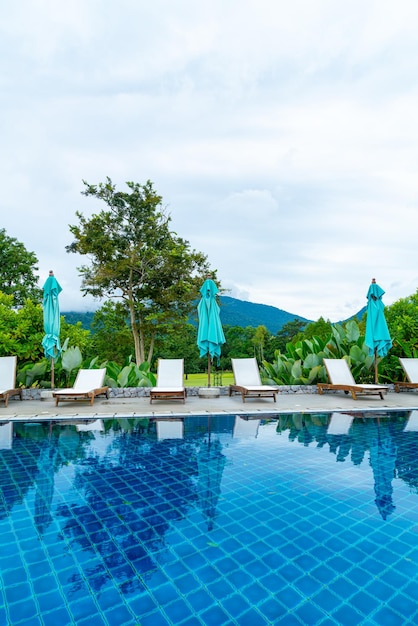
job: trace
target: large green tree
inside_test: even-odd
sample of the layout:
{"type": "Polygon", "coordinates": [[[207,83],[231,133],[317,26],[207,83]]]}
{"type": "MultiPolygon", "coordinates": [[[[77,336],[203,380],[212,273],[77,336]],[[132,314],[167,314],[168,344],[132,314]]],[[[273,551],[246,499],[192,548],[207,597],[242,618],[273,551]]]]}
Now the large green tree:
{"type": "Polygon", "coordinates": [[[69,226],[74,240],[67,248],[68,252],[89,256],[90,264],[78,268],[82,277],[82,292],[100,298],[118,298],[126,308],[133,337],[136,361],[138,365],[147,360],[151,362],[156,337],[162,330],[187,318],[197,297],[202,278],[210,271],[206,255],[191,249],[189,243],[170,230],[171,219],[162,206],[162,198],[155,191],[150,180],[143,185],[127,181],[128,192],[117,191],[111,179],[107,178],[105,183],[92,185],[83,180],[85,188],[82,194],[105,203],[107,207],[87,220],[80,211],[75,213],[80,223],[69,226]]]}
{"type": "Polygon", "coordinates": [[[42,291],[38,286],[38,279],[35,273],[38,271],[38,260],[35,253],[28,251],[23,244],[15,238],[9,237],[6,233],[5,229],[0,229],[0,290],[5,294],[14,296],[14,306],[22,306],[26,299],[31,299],[36,302],[40,301],[42,297],[42,291]]]}

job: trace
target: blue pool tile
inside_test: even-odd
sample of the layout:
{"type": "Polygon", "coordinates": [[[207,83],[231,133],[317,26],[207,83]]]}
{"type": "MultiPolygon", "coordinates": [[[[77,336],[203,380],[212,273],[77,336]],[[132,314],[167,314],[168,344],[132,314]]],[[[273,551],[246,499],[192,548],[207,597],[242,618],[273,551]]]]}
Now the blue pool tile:
{"type": "MultiPolygon", "coordinates": [[[[230,617],[226,611],[222,607],[215,605],[206,610],[200,613],[200,617],[205,625],[206,626],[222,626],[231,623],[230,617]]],[[[257,626],[254,623],[253,626],[257,626]]]]}
{"type": "Polygon", "coordinates": [[[93,598],[84,594],[84,598],[76,601],[70,601],[69,606],[70,610],[76,622],[89,616],[90,615],[94,615],[97,611],[97,607],[95,602],[93,598]]]}
{"type": "Polygon", "coordinates": [[[335,594],[326,587],[325,587],[320,590],[314,595],[312,597],[313,602],[321,609],[326,613],[330,613],[336,610],[342,602],[340,597],[335,594]]]}
{"type": "Polygon", "coordinates": [[[335,570],[329,567],[325,564],[321,564],[311,570],[310,573],[311,576],[323,584],[329,584],[336,576],[335,570]]]}
{"type": "MultiPolygon", "coordinates": [[[[337,622],[341,626],[352,626],[355,624],[362,624],[363,616],[353,607],[349,603],[345,603],[345,604],[338,607],[332,614],[332,616],[337,622]]],[[[387,626],[385,621],[376,623],[380,624],[387,626]]]]}
{"type": "Polygon", "coordinates": [[[3,572],[3,582],[5,586],[15,585],[19,585],[28,581],[28,575],[26,571],[23,567],[20,567],[16,569],[9,569],[3,572]]]}
{"type": "Polygon", "coordinates": [[[213,597],[208,591],[204,589],[199,590],[188,595],[187,596],[187,600],[190,605],[194,608],[196,612],[201,612],[206,608],[214,605],[216,601],[213,597]]]}
{"type": "Polygon", "coordinates": [[[246,586],[242,591],[243,595],[250,600],[253,604],[257,604],[266,598],[270,593],[274,594],[279,592],[285,583],[281,577],[270,573],[267,576],[263,577],[257,581],[253,581],[250,585],[246,586]]]}
{"type": "Polygon", "coordinates": [[[214,597],[218,600],[220,600],[228,596],[234,592],[234,587],[232,587],[228,581],[224,579],[219,579],[206,585],[207,588],[214,597]]]}
{"type": "Polygon", "coordinates": [[[28,600],[32,597],[32,593],[30,585],[26,582],[18,585],[8,586],[5,587],[5,594],[6,600],[8,604],[19,603],[17,602],[23,603],[28,600]]]}
{"type": "Polygon", "coordinates": [[[161,612],[157,611],[141,618],[139,622],[141,626],[174,626],[171,622],[168,617],[164,616],[161,612]]]}
{"type": "Polygon", "coordinates": [[[383,605],[375,614],[374,618],[377,624],[383,624],[386,626],[404,626],[405,622],[405,617],[401,615],[396,612],[389,606],[383,605]]]}
{"type": "Polygon", "coordinates": [[[315,578],[308,574],[304,576],[293,582],[294,587],[298,589],[302,594],[306,596],[310,596],[317,592],[322,587],[322,583],[315,578]]]}
{"type": "Polygon", "coordinates": [[[239,622],[239,617],[242,613],[246,612],[251,608],[251,604],[240,594],[234,594],[226,598],[221,604],[231,617],[239,622]]]}
{"type": "Polygon", "coordinates": [[[335,593],[341,597],[347,599],[358,591],[358,588],[353,584],[346,578],[342,576],[340,576],[330,583],[329,588],[335,593]]]}
{"type": "Polygon", "coordinates": [[[271,626],[270,620],[261,615],[255,608],[251,608],[240,616],[238,622],[239,626],[271,626]]]}
{"type": "Polygon", "coordinates": [[[297,606],[303,601],[303,595],[292,587],[289,585],[280,590],[280,592],[276,594],[276,598],[285,606],[289,609],[292,610],[297,606]]]}
{"type": "Polygon", "coordinates": [[[179,626],[202,626],[202,623],[200,619],[199,619],[195,616],[191,616],[191,617],[184,620],[180,623],[179,622],[179,626]]]}
{"type": "Polygon", "coordinates": [[[288,610],[279,601],[271,597],[262,603],[257,607],[259,612],[271,623],[276,623],[276,620],[286,615],[288,610]]]}
{"type": "Polygon", "coordinates": [[[278,617],[274,623],[275,626],[304,626],[296,615],[289,613],[288,614],[281,617],[278,617]]]}
{"type": "Polygon", "coordinates": [[[302,624],[309,624],[313,626],[319,623],[319,622],[323,617],[323,612],[316,606],[311,601],[307,601],[298,607],[294,609],[294,614],[301,620],[302,624]]]}
{"type": "MultiPolygon", "coordinates": [[[[123,626],[123,622],[115,622],[113,625],[112,622],[107,620],[106,617],[99,614],[95,614],[97,615],[92,615],[85,619],[78,620],[77,626],[123,626]]],[[[131,622],[125,622],[125,626],[131,626],[131,622]]]]}
{"type": "Polygon", "coordinates": [[[366,616],[378,605],[381,600],[377,597],[374,597],[372,589],[368,587],[368,592],[360,589],[359,591],[350,598],[350,605],[356,609],[360,613],[366,616]]]}
{"type": "Polygon", "coordinates": [[[395,592],[396,594],[396,589],[384,583],[381,579],[377,578],[372,581],[365,589],[367,593],[376,598],[383,601],[387,601],[395,592]]]}
{"type": "Polygon", "coordinates": [[[410,615],[411,619],[418,610],[416,598],[414,599],[411,598],[402,593],[399,593],[386,602],[389,608],[393,609],[393,611],[400,615],[410,615]]]}
{"type": "Polygon", "coordinates": [[[156,599],[162,607],[163,606],[175,600],[180,596],[172,583],[168,583],[155,588],[153,592],[156,599]]]}
{"type": "Polygon", "coordinates": [[[197,578],[204,583],[208,583],[217,580],[222,576],[220,571],[216,568],[206,563],[205,566],[200,568],[201,569],[193,570],[197,578]]]}
{"type": "Polygon", "coordinates": [[[28,621],[36,616],[38,611],[35,603],[33,599],[24,595],[20,601],[9,604],[8,608],[11,621],[12,625],[28,621]]]}
{"type": "Polygon", "coordinates": [[[169,618],[173,624],[179,624],[183,619],[192,617],[192,610],[190,606],[185,602],[183,598],[179,598],[178,600],[164,607],[164,612],[169,618]]]}
{"type": "Polygon", "coordinates": [[[111,625],[118,625],[122,626],[126,624],[127,626],[131,626],[131,624],[135,624],[135,618],[132,614],[130,610],[125,606],[121,604],[105,611],[105,615],[107,622],[111,625]]]}

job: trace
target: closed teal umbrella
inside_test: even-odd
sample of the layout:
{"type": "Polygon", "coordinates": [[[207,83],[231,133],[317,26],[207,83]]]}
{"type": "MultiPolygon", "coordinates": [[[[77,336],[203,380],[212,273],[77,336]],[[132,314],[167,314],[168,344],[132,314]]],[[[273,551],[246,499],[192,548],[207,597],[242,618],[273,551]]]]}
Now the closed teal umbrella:
{"type": "Polygon", "coordinates": [[[367,294],[368,300],[366,326],[365,343],[369,350],[370,354],[374,354],[375,368],[375,383],[378,383],[377,364],[377,356],[384,357],[392,347],[392,342],[384,313],[384,306],[382,298],[385,292],[376,282],[373,278],[367,294]]]}
{"type": "Polygon", "coordinates": [[[42,344],[46,357],[51,359],[51,387],[54,388],[54,361],[61,354],[60,333],[60,321],[59,294],[62,289],[51,270],[43,288],[43,304],[44,326],[45,335],[43,339],[42,344]]]}
{"type": "Polygon", "coordinates": [[[220,318],[220,308],[215,297],[218,293],[218,289],[215,283],[212,279],[206,279],[200,289],[201,299],[198,305],[198,310],[199,324],[198,329],[197,344],[200,351],[200,357],[208,356],[208,387],[210,387],[210,360],[217,357],[218,361],[221,354],[221,346],[226,342],[220,318]]]}

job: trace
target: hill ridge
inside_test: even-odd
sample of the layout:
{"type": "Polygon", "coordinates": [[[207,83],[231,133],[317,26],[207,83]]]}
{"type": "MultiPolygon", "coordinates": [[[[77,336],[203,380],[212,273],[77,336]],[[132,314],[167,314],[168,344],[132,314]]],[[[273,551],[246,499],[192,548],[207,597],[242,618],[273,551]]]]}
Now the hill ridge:
{"type": "MultiPolygon", "coordinates": [[[[249,326],[256,327],[263,325],[274,335],[287,323],[296,319],[300,320],[307,323],[311,321],[301,316],[283,310],[273,306],[241,300],[228,296],[222,295],[219,297],[221,322],[225,326],[234,326],[245,327],[249,326]]],[[[84,329],[90,329],[91,323],[94,315],[94,311],[86,311],[82,312],[72,311],[60,312],[65,318],[68,323],[74,324],[80,321],[84,329]]]]}

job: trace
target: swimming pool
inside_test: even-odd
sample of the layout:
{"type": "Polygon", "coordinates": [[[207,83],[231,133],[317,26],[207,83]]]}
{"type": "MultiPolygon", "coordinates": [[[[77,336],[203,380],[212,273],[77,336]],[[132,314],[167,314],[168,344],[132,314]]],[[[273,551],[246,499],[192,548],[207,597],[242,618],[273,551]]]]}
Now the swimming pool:
{"type": "Polygon", "coordinates": [[[106,625],[181,626],[235,624],[241,626],[276,624],[296,625],[361,624],[418,624],[418,454],[418,411],[385,413],[295,413],[261,419],[234,415],[189,416],[182,419],[113,419],[84,421],[7,423],[0,426],[0,624],[18,626],[106,625]]]}

